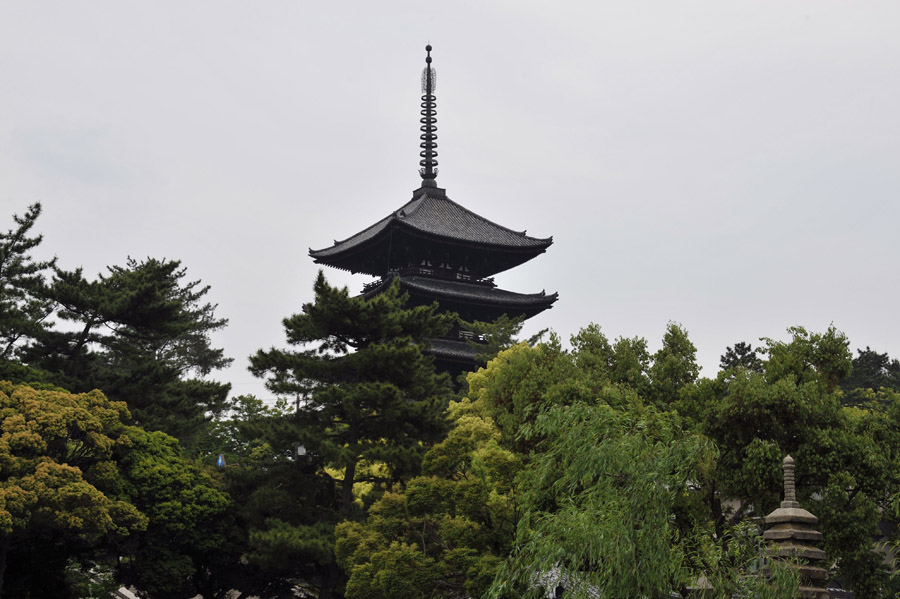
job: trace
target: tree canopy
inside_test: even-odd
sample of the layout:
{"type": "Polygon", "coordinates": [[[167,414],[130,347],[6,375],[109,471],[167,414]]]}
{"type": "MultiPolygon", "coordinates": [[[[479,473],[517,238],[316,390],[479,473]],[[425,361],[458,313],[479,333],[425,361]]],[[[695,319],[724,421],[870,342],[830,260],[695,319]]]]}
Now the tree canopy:
{"type": "Polygon", "coordinates": [[[75,394],[56,388],[37,388],[0,381],[0,596],[69,597],[72,590],[68,574],[73,566],[96,573],[110,570],[119,583],[136,584],[149,599],[202,595],[207,599],[222,598],[233,580],[219,572],[214,581],[209,576],[226,563],[232,571],[239,572],[239,549],[228,547],[236,541],[227,529],[230,500],[211,477],[183,457],[177,440],[161,432],[149,432],[127,424],[130,418],[124,402],[111,401],[98,391],[75,394]],[[233,564],[222,559],[226,554],[236,558],[233,564]]]}
{"type": "Polygon", "coordinates": [[[206,376],[230,363],[223,350],[212,347],[210,334],[224,327],[227,321],[215,316],[215,305],[202,302],[209,289],[198,281],[185,281],[186,271],[177,260],[148,259],[140,261],[129,258],[125,266],[110,266],[107,274],[88,281],[80,269],[65,271],[57,268],[45,295],[57,308],[55,316],[65,328],[43,331],[21,352],[24,363],[50,374],[55,383],[78,392],[98,388],[114,399],[127,401],[135,422],[148,429],[165,431],[189,443],[210,416],[223,411],[230,385],[207,380],[206,376]]]}
{"type": "MultiPolygon", "coordinates": [[[[523,344],[504,351],[468,379],[467,398],[451,405],[452,427],[447,439],[427,452],[422,475],[373,504],[366,520],[337,527],[338,560],[348,573],[347,599],[384,597],[392,586],[397,597],[417,597],[427,593],[450,599],[489,593],[491,597],[542,596],[558,587],[571,597],[684,595],[794,597],[798,582],[789,569],[774,568],[777,586],[756,575],[763,544],[757,522],[780,502],[782,457],[790,452],[798,461],[798,492],[803,505],[819,516],[834,573],[860,597],[889,597],[891,584],[875,546],[879,520],[892,517],[891,502],[898,484],[897,396],[883,389],[866,407],[843,407],[840,384],[851,368],[846,338],[833,328],[819,334],[791,327],[787,341],[766,339],[758,363],[748,359],[727,363],[715,379],[698,378],[693,345],[680,325],[670,324],[660,350],[650,355],[643,339],[608,340],[594,324],[573,335],[569,352],[555,338],[533,347],[523,344]]],[[[745,358],[755,353],[748,346],[737,346],[745,358]]]]}
{"type": "Polygon", "coordinates": [[[331,286],[320,272],[313,286],[314,299],[283,321],[288,348],[261,350],[250,358],[251,368],[279,398],[274,407],[248,395],[227,400],[229,386],[207,378],[230,361],[210,338],[227,323],[206,299],[209,287],[189,279],[179,260],[129,259],[93,279],[34,257],[41,237],[32,233],[41,206],[33,205],[0,239],[0,596],[78,597],[132,584],[145,599],[242,595],[281,599],[299,594],[325,599],[514,598],[563,593],[563,597],[793,597],[799,584],[791,567],[762,563],[761,518],[780,503],[784,454],[796,458],[796,492],[801,505],[818,516],[830,573],[862,599],[894,596],[900,589],[883,548],[900,545],[900,361],[867,347],[852,355],[848,338],[832,326],[821,333],[791,326],[784,338],[762,338],[756,348],[742,341],[724,349],[717,375],[701,378],[694,345],[683,326],[670,321],[656,351],[642,337],[608,339],[597,325],[588,325],[564,343],[556,334],[516,344],[520,320],[471,324],[484,338],[484,366],[468,374],[454,398],[447,375],[436,374],[428,343],[457,321],[434,305],[410,308],[396,283],[369,300],[331,286]],[[221,451],[229,466],[214,470],[210,463],[221,451]]]}
{"type": "Polygon", "coordinates": [[[88,552],[108,536],[127,536],[147,528],[148,518],[117,492],[118,475],[115,456],[128,442],[125,423],[129,415],[123,402],[109,402],[99,391],[74,395],[54,388],[41,390],[0,381],[0,549],[0,593],[14,596],[26,590],[43,590],[51,596],[63,585],[63,569],[70,556],[88,552]]]}

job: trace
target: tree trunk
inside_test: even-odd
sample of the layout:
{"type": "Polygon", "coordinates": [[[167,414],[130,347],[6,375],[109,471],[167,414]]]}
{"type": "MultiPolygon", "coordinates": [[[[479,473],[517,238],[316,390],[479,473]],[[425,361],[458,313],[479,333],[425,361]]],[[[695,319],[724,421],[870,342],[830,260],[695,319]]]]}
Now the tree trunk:
{"type": "Polygon", "coordinates": [[[76,342],[73,348],[70,349],[69,354],[71,364],[69,368],[69,375],[76,378],[80,369],[81,358],[80,351],[86,344],[90,334],[90,332],[95,323],[91,320],[89,320],[82,331],[80,338],[76,342]]]}
{"type": "Polygon", "coordinates": [[[355,471],[357,464],[356,458],[346,465],[342,487],[341,515],[342,519],[348,519],[353,503],[353,487],[355,479],[355,471]]]}
{"type": "Polygon", "coordinates": [[[326,572],[324,578],[323,584],[320,588],[318,598],[321,599],[334,599],[337,595],[336,590],[340,581],[341,575],[341,570],[336,562],[332,562],[326,566],[326,572]]]}

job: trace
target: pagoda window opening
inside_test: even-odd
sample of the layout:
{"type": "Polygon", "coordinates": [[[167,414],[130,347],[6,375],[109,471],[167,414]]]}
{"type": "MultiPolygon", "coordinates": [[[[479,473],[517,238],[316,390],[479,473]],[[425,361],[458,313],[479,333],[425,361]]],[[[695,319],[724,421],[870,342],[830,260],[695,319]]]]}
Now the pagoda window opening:
{"type": "MultiPolygon", "coordinates": [[[[486,343],[487,339],[486,335],[477,334],[472,331],[456,327],[455,331],[457,339],[476,342],[481,343],[486,343]]],[[[452,337],[452,330],[450,335],[452,337]]]]}

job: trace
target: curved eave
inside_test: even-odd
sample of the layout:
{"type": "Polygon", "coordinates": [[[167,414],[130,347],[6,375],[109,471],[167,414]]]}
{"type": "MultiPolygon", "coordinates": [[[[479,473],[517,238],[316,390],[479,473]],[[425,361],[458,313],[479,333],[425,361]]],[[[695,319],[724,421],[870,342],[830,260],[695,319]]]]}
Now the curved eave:
{"type": "Polygon", "coordinates": [[[524,231],[515,231],[487,219],[450,200],[442,189],[420,190],[415,191],[413,199],[396,211],[356,234],[329,247],[317,250],[310,249],[309,254],[315,262],[354,272],[361,272],[377,276],[383,275],[394,264],[388,265],[388,252],[394,260],[398,253],[409,249],[404,243],[419,240],[427,242],[432,253],[446,251],[459,257],[461,250],[485,254],[479,258],[479,276],[489,276],[518,265],[544,252],[553,242],[553,238],[536,238],[528,236],[524,231]],[[494,256],[493,260],[484,259],[487,254],[494,256]]]}
{"type": "Polygon", "coordinates": [[[393,261],[399,259],[405,246],[421,242],[427,246],[432,254],[465,254],[482,257],[485,265],[475,275],[479,277],[491,276],[522,264],[545,252],[553,242],[553,237],[541,239],[533,238],[534,244],[526,246],[515,246],[466,240],[424,231],[395,217],[384,221],[379,230],[362,241],[352,243],[353,238],[322,250],[308,250],[315,263],[327,265],[354,273],[360,272],[380,277],[393,267],[406,266],[406,264],[388,264],[389,252],[393,261]]]}
{"type": "Polygon", "coordinates": [[[511,318],[523,317],[529,319],[552,307],[558,297],[555,293],[537,301],[527,304],[517,303],[483,302],[474,301],[463,296],[446,296],[441,298],[424,296],[419,296],[419,303],[429,303],[435,300],[445,311],[457,313],[465,321],[475,321],[492,322],[505,315],[511,318]]]}
{"type": "Polygon", "coordinates": [[[465,365],[474,363],[477,353],[466,341],[462,340],[439,339],[430,340],[431,346],[425,351],[444,361],[453,362],[465,365]]]}
{"type": "Polygon", "coordinates": [[[524,294],[464,281],[448,281],[417,276],[400,277],[401,288],[408,292],[432,296],[439,300],[444,299],[469,302],[479,305],[487,306],[510,307],[516,306],[527,307],[550,306],[558,297],[558,293],[547,294],[543,291],[531,294],[524,294]]]}
{"type": "Polygon", "coordinates": [[[436,370],[450,373],[454,378],[463,372],[473,371],[478,368],[477,353],[475,349],[469,346],[464,340],[432,339],[432,347],[424,351],[434,356],[436,370]]]}
{"type": "MultiPolygon", "coordinates": [[[[410,296],[411,303],[421,305],[436,301],[445,310],[459,313],[464,320],[493,321],[505,314],[510,317],[522,316],[530,318],[552,307],[558,298],[558,293],[547,294],[543,292],[532,294],[523,294],[474,283],[416,276],[405,277],[401,275],[400,282],[401,289],[410,296]]],[[[391,279],[386,279],[378,286],[371,289],[365,293],[365,297],[371,297],[381,292],[391,279]]]]}
{"type": "Polygon", "coordinates": [[[317,263],[328,263],[332,261],[344,261],[358,254],[365,253],[380,245],[387,245],[392,232],[399,230],[415,238],[456,247],[464,247],[487,251],[514,254],[532,254],[536,256],[544,252],[553,242],[553,237],[543,238],[528,238],[534,242],[526,246],[518,246],[463,239],[423,230],[406,222],[402,218],[388,217],[360,233],[342,241],[335,241],[334,245],[318,250],[309,249],[308,253],[317,263]],[[360,241],[354,241],[356,237],[361,237],[368,232],[367,239],[360,241]],[[377,231],[369,232],[377,227],[377,231]]]}
{"type": "Polygon", "coordinates": [[[360,232],[349,237],[343,240],[335,240],[332,246],[317,250],[309,249],[309,254],[317,263],[322,260],[344,256],[354,253],[358,248],[367,246],[377,242],[380,238],[384,236],[388,230],[389,225],[394,221],[396,214],[391,214],[360,232]]]}

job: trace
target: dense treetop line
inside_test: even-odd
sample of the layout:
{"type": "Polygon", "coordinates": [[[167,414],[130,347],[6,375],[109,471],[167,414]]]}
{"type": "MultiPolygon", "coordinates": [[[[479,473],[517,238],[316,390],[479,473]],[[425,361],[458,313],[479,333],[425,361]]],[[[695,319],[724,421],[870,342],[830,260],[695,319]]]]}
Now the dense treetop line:
{"type": "Polygon", "coordinates": [[[262,349],[250,358],[250,369],[284,400],[271,409],[252,396],[229,397],[229,385],[208,378],[229,362],[208,337],[227,323],[204,298],[209,287],[190,279],[178,260],[129,260],[94,277],[33,259],[40,205],[33,205],[0,238],[0,597],[93,597],[128,584],[145,598],[225,597],[229,590],[248,597],[394,598],[543,597],[561,585],[571,597],[753,596],[794,597],[797,583],[788,569],[775,568],[775,579],[761,578],[760,519],[781,501],[781,460],[787,452],[796,458],[799,502],[819,517],[832,572],[860,598],[891,597],[898,591],[882,549],[895,542],[900,468],[900,362],[867,347],[853,355],[843,333],[790,328],[786,339],[764,338],[756,349],[744,341],[725,349],[717,376],[700,379],[695,349],[683,327],[671,323],[656,353],[641,338],[608,339],[598,325],[588,325],[564,345],[555,335],[516,344],[518,323],[507,320],[475,327],[488,336],[483,367],[457,382],[434,372],[427,340],[447,330],[453,319],[431,306],[408,309],[397,286],[368,301],[316,278],[313,300],[284,320],[287,349],[262,349]],[[227,468],[211,468],[217,454],[225,454],[227,468]]]}

